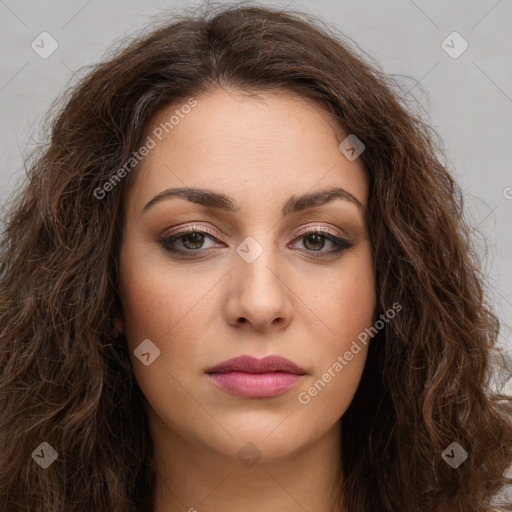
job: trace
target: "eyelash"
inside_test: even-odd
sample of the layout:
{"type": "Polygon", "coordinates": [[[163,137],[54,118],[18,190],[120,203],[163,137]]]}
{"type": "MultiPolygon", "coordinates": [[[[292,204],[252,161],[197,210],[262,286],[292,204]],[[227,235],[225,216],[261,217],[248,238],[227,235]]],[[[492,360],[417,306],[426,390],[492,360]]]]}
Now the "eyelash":
{"type": "MultiPolygon", "coordinates": [[[[324,228],[319,227],[301,232],[293,241],[306,237],[313,234],[317,234],[326,239],[334,243],[338,248],[330,251],[316,251],[304,249],[307,253],[314,253],[310,255],[315,259],[326,258],[333,258],[343,253],[346,249],[350,249],[354,245],[347,240],[339,237],[333,234],[324,228]],[[321,255],[313,254],[317,252],[321,253],[321,255]]],[[[216,235],[205,228],[200,228],[197,226],[191,226],[186,229],[170,236],[164,237],[159,240],[160,245],[167,251],[171,253],[183,255],[187,253],[192,253],[209,252],[209,249],[203,250],[199,249],[195,250],[190,249],[180,250],[169,245],[189,234],[196,233],[205,235],[217,241],[216,235]]]]}

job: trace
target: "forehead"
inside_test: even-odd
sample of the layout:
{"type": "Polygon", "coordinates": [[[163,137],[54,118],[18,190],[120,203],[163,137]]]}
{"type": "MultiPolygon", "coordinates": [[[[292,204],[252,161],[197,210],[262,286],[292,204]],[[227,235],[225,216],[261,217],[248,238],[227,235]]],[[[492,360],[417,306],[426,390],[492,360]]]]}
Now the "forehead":
{"type": "Polygon", "coordinates": [[[367,177],[360,160],[349,161],[337,147],[347,135],[323,107],[315,102],[291,92],[261,93],[256,97],[241,92],[221,89],[203,96],[195,97],[195,106],[188,109],[186,99],[163,108],[152,118],[145,132],[144,140],[152,139],[154,146],[142,160],[127,200],[138,204],[169,187],[198,187],[216,190],[222,189],[233,196],[260,202],[278,194],[289,196],[292,192],[305,193],[314,189],[342,185],[365,205],[367,200],[367,177]]]}

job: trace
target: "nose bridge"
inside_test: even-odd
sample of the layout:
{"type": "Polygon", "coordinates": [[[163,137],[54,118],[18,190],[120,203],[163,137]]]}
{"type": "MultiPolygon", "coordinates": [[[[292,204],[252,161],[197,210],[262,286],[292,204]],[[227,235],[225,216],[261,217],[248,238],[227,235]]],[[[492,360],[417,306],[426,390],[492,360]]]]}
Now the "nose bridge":
{"type": "Polygon", "coordinates": [[[259,233],[246,237],[236,248],[236,253],[241,261],[237,261],[237,266],[242,272],[244,281],[251,281],[251,285],[257,284],[261,284],[267,287],[272,283],[268,282],[277,279],[276,274],[276,266],[279,255],[276,252],[276,248],[269,233],[259,233]]]}
{"type": "Polygon", "coordinates": [[[237,302],[236,311],[230,310],[237,319],[243,317],[259,329],[272,323],[276,318],[287,319],[290,315],[290,303],[288,295],[288,290],[283,281],[283,276],[279,269],[279,257],[278,250],[271,235],[262,231],[248,236],[236,247],[237,259],[235,259],[234,292],[232,298],[231,307],[237,302]]]}

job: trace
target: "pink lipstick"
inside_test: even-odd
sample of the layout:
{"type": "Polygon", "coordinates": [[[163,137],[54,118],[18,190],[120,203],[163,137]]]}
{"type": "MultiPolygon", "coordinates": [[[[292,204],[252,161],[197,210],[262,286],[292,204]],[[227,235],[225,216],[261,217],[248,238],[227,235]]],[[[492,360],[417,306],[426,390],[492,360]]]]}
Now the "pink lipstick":
{"type": "Polygon", "coordinates": [[[260,359],[250,356],[241,356],[230,359],[206,370],[208,376],[214,384],[224,390],[237,395],[254,398],[265,398],[280,394],[290,389],[299,383],[306,374],[304,370],[291,361],[280,356],[272,355],[260,359]]]}

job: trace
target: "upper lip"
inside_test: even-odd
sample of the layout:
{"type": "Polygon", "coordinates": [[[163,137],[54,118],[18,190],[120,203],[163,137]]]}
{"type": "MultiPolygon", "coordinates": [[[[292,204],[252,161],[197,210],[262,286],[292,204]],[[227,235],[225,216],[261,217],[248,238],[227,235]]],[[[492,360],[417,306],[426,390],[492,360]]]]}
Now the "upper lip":
{"type": "Polygon", "coordinates": [[[226,360],[206,370],[206,373],[224,373],[233,371],[237,371],[249,373],[258,373],[283,372],[301,375],[306,374],[306,371],[291,361],[283,357],[276,355],[271,355],[261,358],[257,358],[252,356],[244,355],[226,360]]]}

